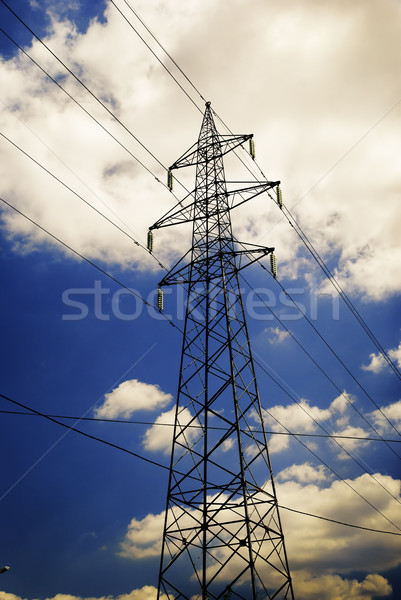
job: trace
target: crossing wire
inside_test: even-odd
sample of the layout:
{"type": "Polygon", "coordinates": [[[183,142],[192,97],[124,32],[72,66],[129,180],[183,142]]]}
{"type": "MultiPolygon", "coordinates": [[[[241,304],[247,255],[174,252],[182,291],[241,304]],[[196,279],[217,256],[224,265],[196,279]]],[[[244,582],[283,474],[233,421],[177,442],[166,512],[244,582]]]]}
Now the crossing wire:
{"type": "MultiPolygon", "coordinates": [[[[98,437],[66,424],[61,421],[54,417],[41,412],[33,408],[19,402],[5,395],[0,393],[0,397],[15,405],[25,409],[30,413],[41,417],[89,439],[93,441],[97,441],[118,450],[128,454],[155,466],[170,471],[169,467],[123,447],[98,437]]],[[[350,527],[372,532],[397,536],[401,536],[401,532],[388,531],[375,529],[348,523],[305,512],[290,507],[278,506],[280,508],[303,515],[316,518],[337,524],[350,527]]],[[[398,529],[397,525],[392,524],[398,529]]],[[[78,421],[83,420],[81,417],[78,421]]]]}
{"type": "MultiPolygon", "coordinates": [[[[278,316],[249,283],[242,274],[242,279],[270,312],[274,317],[283,329],[287,332],[300,348],[327,379],[335,388],[337,391],[347,402],[353,409],[380,438],[383,438],[378,431],[369,421],[365,416],[349,399],[346,393],[341,389],[312,356],[306,348],[286,326],[282,320],[278,316]]],[[[401,460],[401,456],[387,443],[386,444],[389,449],[396,455],[399,460],[401,460]]]]}
{"type": "MultiPolygon", "coordinates": [[[[61,244],[94,267],[109,278],[132,294],[142,300],[146,305],[151,306],[149,302],[144,299],[137,293],[130,289],[93,262],[75,250],[70,246],[58,238],[15,207],[2,198],[0,196],[0,200],[2,202],[32,223],[61,244]]],[[[331,467],[324,461],[307,445],[295,436],[294,436],[300,444],[312,454],[315,458],[335,475],[338,479],[342,481],[362,499],[392,525],[401,531],[401,529],[395,524],[366,498],[356,490],[349,482],[344,479],[331,467]]],[[[170,319],[164,314],[164,313],[160,313],[172,326],[183,334],[183,331],[170,319]]],[[[289,433],[289,431],[279,420],[266,409],[264,409],[279,425],[289,433]]],[[[264,372],[275,381],[273,377],[269,374],[259,362],[255,361],[264,372]]],[[[277,385],[282,386],[276,381],[277,385]]]]}
{"type": "MultiPolygon", "coordinates": [[[[277,283],[284,293],[289,299],[298,311],[312,328],[321,340],[354,381],[385,419],[397,434],[401,436],[401,432],[396,427],[389,419],[372,397],[353,374],[337,353],[326,340],[309,318],[305,312],[285,289],[281,282],[276,278],[277,283]]],[[[263,264],[259,263],[265,271],[269,272],[263,264]]]]}
{"type": "MultiPolygon", "coordinates": [[[[168,170],[163,164],[145,145],[115,114],[67,65],[53,52],[50,48],[4,0],[0,0],[0,1],[46,50],[53,56],[74,79],[88,92],[93,99],[97,101],[108,114],[134,139],[156,162],[160,166],[166,171],[168,170]]],[[[41,70],[55,83],[65,92],[64,88],[60,85],[42,69],[41,70]]],[[[130,153],[149,173],[150,171],[135,156],[130,153]]],[[[6,34],[9,39],[15,43],[10,36],[6,34]]],[[[185,186],[178,182],[186,190],[185,186]]],[[[24,50],[24,54],[28,55],[24,50]]],[[[32,62],[36,64],[36,60],[32,62]]],[[[79,106],[82,106],[78,103],[79,106]]],[[[105,131],[108,131],[104,128],[105,131]]]]}
{"type": "MultiPolygon", "coordinates": [[[[151,303],[146,300],[137,292],[128,287],[116,278],[89,259],[56,236],[35,221],[3,198],[0,196],[0,201],[22,216],[67,249],[95,268],[104,275],[126,290],[131,294],[139,299],[147,306],[151,308],[155,308],[151,303]]],[[[168,317],[164,313],[160,313],[162,318],[163,318],[173,327],[182,332],[182,330],[168,317]]]]}
{"type": "MultiPolygon", "coordinates": [[[[348,308],[359,323],[397,377],[401,380],[401,372],[397,367],[367,324],[351,300],[317,251],[314,247],[309,239],[287,207],[283,204],[281,208],[289,223],[292,227],[318,264],[327,278],[333,286],[348,308]]],[[[269,193],[270,198],[276,203],[276,202],[269,193]]]]}
{"type": "MultiPolygon", "coordinates": [[[[340,439],[370,442],[380,442],[401,443],[401,440],[395,439],[388,439],[372,437],[366,437],[345,435],[290,432],[272,431],[265,429],[265,434],[272,435],[295,437],[293,436],[327,439],[340,439]]],[[[161,423],[154,421],[148,421],[123,419],[92,417],[80,417],[69,415],[46,414],[46,416],[59,419],[107,423],[128,424],[143,425],[157,427],[174,427],[174,423],[161,423]]],[[[38,416],[34,413],[23,411],[15,411],[1,409],[0,414],[5,414],[27,416],[38,416]]],[[[258,433],[259,430],[249,427],[249,428],[240,430],[246,433],[258,433]]],[[[208,428],[212,430],[228,431],[226,427],[211,426],[208,428]]],[[[203,429],[202,425],[195,425],[189,424],[185,427],[196,429],[203,429]]]]}

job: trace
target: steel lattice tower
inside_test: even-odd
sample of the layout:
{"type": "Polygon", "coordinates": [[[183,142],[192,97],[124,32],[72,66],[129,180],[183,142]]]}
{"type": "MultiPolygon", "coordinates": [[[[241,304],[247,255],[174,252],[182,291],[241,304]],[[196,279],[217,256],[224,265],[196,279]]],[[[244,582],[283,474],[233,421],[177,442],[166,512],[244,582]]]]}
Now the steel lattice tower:
{"type": "Polygon", "coordinates": [[[170,600],[219,599],[294,599],[268,448],[238,274],[240,270],[262,257],[272,253],[274,249],[248,244],[239,244],[233,237],[230,210],[280,183],[266,181],[228,191],[225,178],[223,156],[248,140],[253,145],[252,135],[219,135],[216,129],[210,104],[207,102],[198,142],[171,166],[169,173],[169,185],[172,181],[171,170],[196,165],[196,184],[194,192],[152,226],[150,230],[186,222],[193,223],[192,248],[162,280],[160,286],[184,284],[188,292],[177,399],[158,589],[158,598],[164,592],[170,600]]]}

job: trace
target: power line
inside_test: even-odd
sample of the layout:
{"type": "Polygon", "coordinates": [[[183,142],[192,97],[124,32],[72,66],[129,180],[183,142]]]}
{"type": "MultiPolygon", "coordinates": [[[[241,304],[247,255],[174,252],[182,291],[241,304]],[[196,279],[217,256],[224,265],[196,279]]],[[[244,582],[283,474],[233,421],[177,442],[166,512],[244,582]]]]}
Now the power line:
{"type": "Polygon", "coordinates": [[[146,250],[145,246],[139,242],[132,236],[113,221],[103,213],[65,183],[48,169],[19,146],[4,134],[0,131],[0,135],[28,158],[59,183],[83,202],[95,211],[95,212],[106,220],[132,241],[133,241],[135,245],[139,246],[146,250]]]}
{"type": "Polygon", "coordinates": [[[379,352],[398,378],[401,379],[401,373],[390,357],[371,330],[351,300],[335,277],[331,272],[298,223],[287,207],[283,204],[282,209],[283,213],[292,227],[318,264],[327,278],[333,286],[343,301],[360,324],[379,352]]]}
{"type": "MultiPolygon", "coordinates": [[[[339,393],[353,409],[378,436],[383,439],[381,435],[378,431],[369,421],[361,411],[351,402],[347,396],[337,385],[334,381],[312,356],[304,346],[286,326],[283,322],[254,289],[245,278],[242,274],[242,277],[245,282],[256,295],[283,328],[291,337],[302,350],[339,393]]],[[[390,450],[401,460],[401,456],[392,448],[386,443],[390,450]]],[[[293,399],[297,403],[300,408],[304,409],[300,404],[293,399]]],[[[318,422],[317,424],[322,427],[318,422]]]]}
{"type": "MultiPolygon", "coordinates": [[[[42,413],[33,408],[19,402],[1,393],[0,397],[26,410],[35,415],[46,419],[52,422],[87,438],[101,443],[128,454],[155,466],[169,471],[169,467],[123,447],[88,433],[57,420],[57,418],[42,413]]],[[[350,527],[377,533],[392,535],[401,536],[401,533],[374,529],[361,526],[340,521],[294,509],[290,507],[280,506],[280,508],[303,515],[350,527]]],[[[61,419],[66,417],[57,417],[61,419]]],[[[79,418],[81,421],[83,418],[79,418]]]]}
{"type": "MultiPolygon", "coordinates": [[[[58,58],[48,49],[48,47],[44,44],[44,45],[56,58],[58,58]]],[[[68,68],[67,69],[70,73],[76,77],[68,68]]],[[[83,83],[78,78],[76,78],[80,83],[83,83]]],[[[123,233],[127,233],[122,230],[121,230],[121,228],[120,229],[123,233]]],[[[86,86],[83,84],[84,85],[85,89],[88,89],[88,88],[86,88],[86,86]]],[[[92,92],[90,92],[90,90],[88,90],[89,92],[93,95],[92,92]]],[[[63,64],[63,66],[65,67],[64,63],[60,63],[63,64]]],[[[16,14],[17,18],[20,18],[16,14]]],[[[107,111],[108,110],[107,107],[105,107],[107,111]]],[[[100,214],[102,214],[102,216],[104,216],[101,212],[100,214]]],[[[7,6],[8,9],[9,7],[3,2],[7,6]]],[[[92,207],[92,205],[90,205],[91,207],[94,208],[94,207],[92,207]]],[[[15,13],[12,11],[11,12],[13,12],[14,15],[15,13]]],[[[104,106],[103,103],[101,103],[104,106]]],[[[152,155],[153,157],[155,156],[152,155]]],[[[20,21],[21,19],[19,19],[20,21]]],[[[95,210],[97,210],[96,208],[95,210]]],[[[58,240],[59,242],[60,240],[58,240]]],[[[135,242],[137,242],[134,240],[135,242]]],[[[104,272],[103,270],[102,272],[104,272]]],[[[41,41],[41,40],[38,40],[41,41]]],[[[43,43],[43,42],[40,42],[43,43]]],[[[8,138],[5,138],[8,139],[8,138]]],[[[32,158],[32,157],[29,157],[32,158]]],[[[93,264],[93,263],[90,263],[93,264]]],[[[21,214],[23,214],[21,213],[21,214]]],[[[110,221],[112,223],[112,222],[110,221]]],[[[4,136],[5,137],[5,136],[4,136]]],[[[135,136],[134,136],[135,137],[135,136]]]]}
{"type": "MultiPolygon", "coordinates": [[[[155,421],[148,421],[125,419],[90,417],[79,417],[71,415],[67,415],[47,414],[46,416],[58,419],[72,420],[76,420],[92,422],[142,425],[158,427],[174,427],[174,423],[162,423],[155,421]]],[[[401,443],[401,440],[370,437],[330,434],[303,433],[297,432],[284,432],[265,429],[265,433],[269,435],[279,435],[294,437],[305,437],[329,439],[341,439],[361,441],[374,441],[381,442],[385,441],[393,443],[401,443]]],[[[22,411],[0,410],[0,414],[5,414],[27,416],[41,416],[30,412],[22,411]]],[[[212,426],[208,428],[212,430],[227,430],[227,428],[212,426]]],[[[187,428],[201,429],[203,426],[189,424],[187,428]]],[[[257,433],[259,432],[251,427],[245,430],[251,433],[257,433]]]]}
{"type": "MultiPolygon", "coordinates": [[[[329,343],[325,339],[319,331],[306,314],[292,297],[285,289],[281,283],[278,279],[276,279],[277,283],[284,293],[290,300],[299,312],[305,319],[325,345],[335,357],[359,387],[391,426],[395,430],[397,434],[401,436],[401,434],[395,426],[388,418],[382,410],[377,404],[367,391],[353,374],[329,343]]],[[[267,270],[265,266],[260,263],[263,269],[267,270]]]]}
{"type": "Polygon", "coordinates": [[[56,59],[73,78],[93,97],[122,128],[151,156],[163,169],[167,170],[166,168],[159,160],[119,118],[109,109],[105,103],[100,100],[80,78],[56,55],[49,47],[4,0],[0,0],[2,3],[33,36],[40,44],[44,46],[49,53],[56,59]]]}
{"type": "MultiPolygon", "coordinates": [[[[60,180],[51,173],[41,165],[34,159],[15,144],[8,138],[2,134],[1,135],[20,150],[38,165],[51,175],[56,178],[59,182],[66,186],[68,189],[74,193],[72,189],[67,186],[60,180]]],[[[74,252],[86,260],[88,260],[80,254],[78,253],[70,247],[65,244],[60,240],[51,234],[46,230],[40,226],[35,222],[33,220],[29,219],[30,221],[42,229],[47,233],[56,239],[56,240],[65,245],[74,252]]],[[[121,231],[125,233],[119,226],[115,225],[115,224],[96,209],[93,210],[95,210],[113,224],[121,231]]],[[[91,264],[100,270],[102,273],[107,274],[104,270],[99,268],[94,262],[88,261],[91,264]]],[[[78,197],[90,206],[90,207],[95,208],[80,196],[78,194],[78,197]]],[[[345,452],[350,456],[351,456],[349,452],[342,447],[338,442],[336,442],[343,450],[345,452]]],[[[3,200],[6,204],[15,210],[18,210],[10,204],[3,200]]],[[[169,319],[162,313],[165,318],[174,326],[172,320],[169,319]]],[[[136,296],[141,298],[144,302],[150,306],[150,304],[145,301],[137,294],[135,294],[136,296]]],[[[357,463],[362,468],[364,467],[353,457],[352,457],[357,463]]],[[[393,453],[397,455],[400,458],[398,454],[389,446],[393,453]]],[[[29,218],[20,211],[16,211],[27,218],[29,218]]],[[[137,245],[139,245],[138,242],[129,236],[137,245]]],[[[298,404],[296,400],[291,396],[294,401],[298,404]]],[[[305,411],[311,419],[312,417],[305,411]]],[[[371,474],[369,475],[375,479],[373,475],[371,474]]],[[[381,483],[379,482],[377,483],[383,487],[381,483]]],[[[118,284],[123,285],[119,281],[118,284]]],[[[118,281],[111,277],[116,282],[118,281]]],[[[109,273],[106,275],[110,277],[109,273]]],[[[304,410],[305,410],[302,406],[300,407],[304,410]]],[[[320,425],[322,427],[323,431],[325,429],[320,425]]],[[[319,424],[315,421],[318,426],[319,424]]],[[[276,383],[278,382],[275,379],[276,383]]],[[[160,262],[160,266],[162,266],[160,262]]],[[[365,468],[364,470],[367,472],[365,468]]],[[[376,430],[375,431],[377,434],[376,430]]]]}
{"type": "Polygon", "coordinates": [[[60,82],[55,79],[24,49],[6,32],[0,27],[0,32],[4,34],[17,48],[57,86],[83,111],[114,140],[137,162],[159,183],[166,188],[167,187],[153,172],[118,139],[95,117],[62,86],[60,82]]]}
{"type": "Polygon", "coordinates": [[[395,532],[384,531],[366,527],[353,524],[333,519],[326,517],[320,516],[302,511],[292,508],[280,505],[279,504],[279,508],[286,510],[306,516],[317,518],[326,521],[345,526],[372,532],[389,534],[397,536],[401,536],[401,533],[395,532]]]}
{"type": "MultiPolygon", "coordinates": [[[[66,248],[78,256],[117,284],[142,301],[145,305],[155,309],[155,307],[146,300],[139,294],[128,287],[92,261],[74,249],[69,245],[40,225],[35,221],[11,204],[4,199],[0,197],[0,201],[25,218],[44,232],[66,248]]],[[[164,313],[160,313],[162,317],[173,327],[181,331],[179,327],[169,318],[164,313]]]]}
{"type": "Polygon", "coordinates": [[[129,454],[156,466],[169,471],[169,467],[147,458],[123,447],[90,434],[76,428],[76,427],[68,425],[60,421],[53,417],[40,412],[35,409],[25,405],[1,393],[0,397],[37,415],[59,425],[90,439],[94,440],[129,454]]]}
{"type": "MultiPolygon", "coordinates": [[[[157,55],[129,20],[126,16],[115,3],[113,0],[110,0],[110,2],[141,40],[160,64],[168,73],[173,79],[187,97],[200,113],[202,114],[202,110],[200,108],[183,87],[157,55]]],[[[133,9],[125,2],[130,8],[133,12],[133,9]]],[[[149,31],[147,27],[145,28],[149,31]]]]}
{"type": "MultiPolygon", "coordinates": [[[[254,358],[255,362],[270,379],[300,408],[318,427],[325,432],[327,438],[331,438],[335,444],[337,444],[345,454],[346,454],[367,474],[387,493],[400,504],[401,502],[398,498],[394,496],[392,492],[381,483],[372,473],[368,471],[366,467],[357,459],[341,444],[337,441],[338,437],[332,437],[327,431],[297,400],[273,375],[266,370],[259,360],[254,358]]],[[[348,483],[330,467],[315,453],[305,444],[300,440],[298,440],[301,444],[313,454],[321,463],[332,471],[339,478],[346,483],[348,483]]],[[[268,409],[264,408],[262,409],[282,427],[289,431],[268,409]]],[[[299,438],[294,434],[295,439],[299,438]]],[[[400,458],[396,452],[395,455],[400,458]]]]}

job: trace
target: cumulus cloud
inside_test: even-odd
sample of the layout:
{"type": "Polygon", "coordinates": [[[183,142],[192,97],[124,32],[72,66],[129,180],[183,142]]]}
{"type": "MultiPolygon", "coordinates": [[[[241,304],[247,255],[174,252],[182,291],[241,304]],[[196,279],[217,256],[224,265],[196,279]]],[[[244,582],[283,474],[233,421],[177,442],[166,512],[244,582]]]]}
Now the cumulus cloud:
{"type": "MultiPolygon", "coordinates": [[[[376,374],[383,371],[388,365],[388,364],[381,354],[372,353],[369,355],[370,363],[366,365],[362,365],[362,369],[366,371],[370,371],[376,374]]],[[[388,355],[391,360],[401,369],[401,341],[397,348],[391,349],[388,351],[388,355]]]]}
{"type": "Polygon", "coordinates": [[[279,472],[276,479],[280,481],[294,480],[300,483],[306,483],[315,482],[317,483],[327,481],[329,478],[326,469],[322,464],[315,468],[311,463],[307,462],[300,465],[292,465],[284,469],[279,472]]]}
{"type": "Polygon", "coordinates": [[[107,418],[111,419],[116,418],[129,418],[134,412],[142,410],[150,411],[164,407],[169,404],[172,399],[172,395],[163,392],[158,385],[150,384],[142,382],[136,379],[132,379],[122,383],[111,392],[106,394],[102,405],[95,410],[96,417],[107,418]]]}
{"type": "MultiPolygon", "coordinates": [[[[141,588],[132,590],[130,593],[114,596],[90,597],[85,597],[59,593],[52,597],[49,597],[44,600],[156,600],[157,596],[157,587],[146,585],[141,588]]],[[[26,600],[14,594],[0,591],[0,600],[26,600]]],[[[160,598],[163,600],[167,600],[167,596],[163,593],[160,598]]]]}
{"type": "MultiPolygon", "coordinates": [[[[401,290],[400,251],[397,224],[401,218],[399,169],[396,158],[400,153],[397,75],[401,68],[401,57],[396,50],[401,33],[400,7],[396,0],[388,0],[383,6],[358,0],[344,7],[342,0],[331,2],[329,11],[312,0],[301,3],[291,0],[279,7],[255,0],[252,12],[245,0],[237,0],[234,9],[214,0],[196,0],[179,8],[152,0],[136,5],[154,31],[164,31],[168,23],[169,50],[234,131],[255,132],[259,162],[272,179],[282,179],[285,202],[294,207],[297,218],[322,254],[336,261],[335,272],[344,287],[371,300],[380,300],[401,290]],[[228,91],[235,88],[237,101],[233,103],[228,91]],[[267,67],[270,75],[268,80],[259,76],[267,67]],[[366,177],[366,173],[375,171],[380,177],[366,177]]],[[[25,57],[19,54],[0,64],[0,81],[4,103],[0,108],[1,130],[142,242],[148,227],[171,207],[171,196],[156,179],[164,180],[165,170],[124,130],[34,41],[27,50],[152,171],[152,176],[78,108],[25,57]]],[[[68,20],[52,14],[52,26],[44,41],[69,65],[74,67],[90,88],[165,165],[169,165],[195,141],[201,116],[110,4],[102,21],[93,20],[85,32],[79,32],[68,20]]],[[[151,257],[81,203],[2,138],[0,169],[3,196],[86,256],[137,269],[158,268],[151,257]]],[[[277,248],[282,272],[294,273],[306,263],[298,256],[299,242],[275,205],[260,198],[238,209],[234,229],[242,241],[263,240],[277,248]]],[[[2,213],[3,226],[16,241],[16,250],[29,251],[50,241],[38,230],[10,210],[2,213]]],[[[156,235],[166,261],[170,261],[186,247],[187,239],[166,228],[156,235]]],[[[194,175],[179,174],[191,188],[194,175]]]]}
{"type": "Polygon", "coordinates": [[[270,344],[279,344],[289,337],[290,333],[284,330],[279,327],[269,327],[271,328],[267,328],[263,331],[267,334],[267,338],[270,344]]]}
{"type": "MultiPolygon", "coordinates": [[[[344,394],[334,399],[327,409],[322,409],[315,405],[311,406],[308,400],[301,399],[298,404],[285,405],[275,405],[268,410],[264,409],[263,412],[266,426],[274,431],[281,432],[288,431],[302,433],[311,433],[317,429],[317,425],[315,421],[320,422],[325,422],[338,415],[343,415],[346,410],[348,402],[352,402],[352,397],[348,394],[344,392],[344,394]]],[[[289,448],[290,442],[289,436],[273,434],[269,441],[269,449],[272,454],[277,453],[289,448]]]]}
{"type": "Polygon", "coordinates": [[[342,600],[373,600],[374,598],[390,596],[392,593],[392,587],[384,577],[378,574],[369,574],[362,582],[355,579],[344,579],[338,575],[326,575],[315,577],[306,572],[296,572],[294,575],[294,585],[296,596],[300,600],[342,600]]]}
{"type": "MultiPolygon", "coordinates": [[[[173,435],[173,427],[175,420],[175,414],[176,408],[174,407],[168,411],[162,413],[155,419],[155,424],[146,431],[143,440],[143,445],[145,449],[154,452],[163,452],[167,455],[171,451],[173,435]]],[[[178,423],[183,426],[187,425],[194,418],[186,407],[180,411],[178,418],[178,423]]],[[[189,443],[194,436],[198,435],[196,429],[191,430],[186,430],[185,435],[186,442],[189,443]]]]}
{"type": "MultiPolygon", "coordinates": [[[[390,595],[391,589],[387,580],[377,573],[397,566],[400,562],[401,541],[399,537],[364,531],[317,519],[282,509],[281,516],[288,554],[297,598],[308,600],[320,597],[324,599],[373,598],[378,595],[390,595]],[[367,575],[363,580],[355,580],[347,576],[356,571],[367,575]]],[[[391,525],[367,503],[342,481],[331,481],[322,468],[315,468],[309,463],[290,466],[277,475],[276,481],[279,505],[364,527],[392,530],[391,525]]],[[[123,556],[136,560],[147,557],[159,555],[164,517],[163,512],[156,515],[150,514],[139,520],[133,518],[128,527],[120,552],[123,556]]],[[[391,520],[396,522],[399,517],[399,504],[382,490],[368,474],[345,481],[366,498],[391,520]]],[[[376,472],[375,477],[396,496],[400,498],[401,481],[376,472]]],[[[182,512],[182,516],[175,514],[175,518],[190,519],[193,508],[182,512]]]]}
{"type": "Polygon", "coordinates": [[[386,406],[380,407],[380,410],[376,410],[370,413],[368,417],[372,418],[374,422],[376,427],[381,434],[395,431],[393,425],[397,428],[401,427],[401,400],[400,400],[386,406]]]}
{"type": "MultiPolygon", "coordinates": [[[[367,446],[370,442],[368,441],[364,442],[359,439],[346,439],[334,440],[333,438],[332,444],[334,448],[338,449],[339,445],[335,442],[340,442],[342,449],[338,455],[338,458],[343,459],[351,459],[350,453],[357,448],[360,449],[367,446]]],[[[361,438],[368,437],[370,432],[365,431],[363,428],[354,426],[348,424],[347,426],[343,428],[333,432],[333,435],[342,436],[361,438]]]]}
{"type": "Polygon", "coordinates": [[[351,398],[346,393],[344,396],[340,396],[333,400],[327,409],[322,409],[316,405],[311,406],[308,400],[303,399],[297,404],[292,404],[287,406],[279,405],[274,406],[264,411],[264,417],[270,426],[281,429],[280,422],[290,431],[309,432],[314,430],[316,426],[313,420],[322,421],[326,421],[334,415],[338,413],[343,414],[347,406],[347,402],[346,398],[351,398]]]}

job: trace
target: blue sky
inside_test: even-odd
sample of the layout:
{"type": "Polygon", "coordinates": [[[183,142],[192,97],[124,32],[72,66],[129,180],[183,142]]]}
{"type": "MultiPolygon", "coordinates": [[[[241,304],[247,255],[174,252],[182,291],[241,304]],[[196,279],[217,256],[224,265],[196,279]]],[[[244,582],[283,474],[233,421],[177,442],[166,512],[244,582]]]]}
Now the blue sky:
{"type": "MultiPolygon", "coordinates": [[[[146,244],[146,229],[172,207],[174,199],[164,185],[165,170],[197,140],[204,103],[121,0],[116,3],[190,95],[198,110],[109,2],[13,2],[13,10],[126,126],[124,130],[1,4],[0,26],[13,38],[118,140],[113,139],[0,33],[0,196],[133,291],[136,297],[2,203],[0,215],[2,341],[1,394],[47,415],[111,418],[142,423],[61,421],[162,465],[168,465],[169,427],[177,385],[181,334],[151,307],[163,271],[148,253],[82,202],[84,198],[141,244],[146,244]],[[68,190],[15,147],[14,143],[77,193],[68,190]]],[[[237,0],[228,9],[214,0],[176,4],[138,1],[134,8],[217,112],[217,129],[226,132],[218,116],[236,133],[254,133],[258,164],[242,155],[253,174],[281,180],[285,203],[397,366],[401,366],[400,270],[399,131],[401,104],[398,49],[400,8],[396,0],[344,3],[338,0],[325,7],[312,2],[271,3],[237,0]]],[[[348,454],[325,438],[300,437],[312,452],[282,432],[276,418],[292,433],[324,434],[311,415],[331,434],[401,439],[382,413],[401,431],[400,381],[382,361],[375,346],[340,300],[273,201],[265,195],[232,213],[234,232],[241,241],[276,246],[279,283],[257,264],[244,271],[243,292],[267,429],[272,432],[270,446],[280,505],[373,529],[400,532],[400,443],[341,440],[348,454]],[[291,305],[280,285],[301,305],[327,345],[291,305]],[[319,365],[320,370],[291,338],[288,329],[319,365]],[[337,360],[330,348],[339,356],[352,375],[337,360]]],[[[167,485],[167,471],[123,451],[68,430],[39,416],[2,413],[0,420],[0,448],[3,459],[0,495],[0,565],[11,565],[10,571],[0,576],[0,600],[67,598],[115,598],[153,600],[157,581],[160,529],[167,485]]],[[[400,586],[400,537],[353,529],[282,510],[282,518],[297,599],[396,598],[400,586]]],[[[165,265],[169,266],[189,248],[190,230],[173,228],[155,232],[155,255],[165,265]]],[[[183,314],[183,290],[166,290],[164,314],[180,327],[183,314]]],[[[250,179],[238,160],[226,163],[227,180],[250,179]]],[[[179,173],[181,181],[191,189],[194,172],[179,173]]],[[[1,398],[0,411],[24,410],[1,398]]],[[[178,183],[174,194],[183,196],[178,183]]]]}

